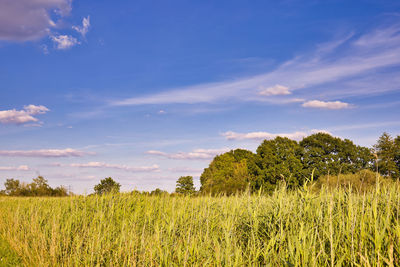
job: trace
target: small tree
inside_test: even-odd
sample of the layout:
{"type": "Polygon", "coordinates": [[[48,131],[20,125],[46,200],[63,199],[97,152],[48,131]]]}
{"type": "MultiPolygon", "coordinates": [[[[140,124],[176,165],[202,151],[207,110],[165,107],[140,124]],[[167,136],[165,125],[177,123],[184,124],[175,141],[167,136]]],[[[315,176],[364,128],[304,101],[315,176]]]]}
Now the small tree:
{"type": "Polygon", "coordinates": [[[193,177],[191,176],[181,176],[177,181],[176,189],[176,193],[185,194],[192,194],[195,192],[195,188],[193,182],[193,177]]]}
{"type": "Polygon", "coordinates": [[[109,177],[101,180],[99,184],[97,184],[94,188],[95,193],[98,194],[104,194],[114,192],[118,192],[120,191],[120,187],[121,185],[115,181],[110,177],[109,177]]]}

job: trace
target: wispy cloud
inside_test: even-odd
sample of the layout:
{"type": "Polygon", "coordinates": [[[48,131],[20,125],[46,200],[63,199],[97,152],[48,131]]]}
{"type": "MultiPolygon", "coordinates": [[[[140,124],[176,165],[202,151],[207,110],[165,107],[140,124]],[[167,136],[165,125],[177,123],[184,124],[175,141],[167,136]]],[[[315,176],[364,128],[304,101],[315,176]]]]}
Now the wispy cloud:
{"type": "Polygon", "coordinates": [[[231,150],[227,148],[223,148],[221,149],[196,149],[190,152],[167,153],[165,152],[154,150],[147,151],[146,154],[164,157],[169,159],[184,160],[206,160],[211,159],[217,155],[228,151],[231,150]]]}
{"type": "Polygon", "coordinates": [[[257,132],[241,133],[230,131],[220,134],[223,136],[228,140],[254,140],[258,141],[263,140],[268,140],[273,139],[279,136],[282,137],[286,137],[290,139],[299,141],[305,137],[315,133],[322,132],[331,134],[327,131],[323,130],[315,130],[317,129],[305,132],[303,131],[298,131],[291,133],[272,133],[261,131],[257,132]]]}
{"type": "Polygon", "coordinates": [[[83,36],[84,38],[89,30],[90,24],[90,16],[89,16],[85,18],[83,18],[82,22],[82,26],[73,26],[72,28],[83,36]]]}
{"type": "Polygon", "coordinates": [[[0,171],[30,171],[31,169],[26,165],[21,165],[17,167],[10,167],[0,166],[0,171]]]}
{"type": "Polygon", "coordinates": [[[338,101],[324,101],[316,100],[312,100],[303,103],[302,106],[308,108],[330,109],[345,109],[350,107],[350,104],[344,102],[338,101]]]}
{"type": "MultiPolygon", "coordinates": [[[[314,99],[317,92],[326,92],[326,85],[334,83],[344,82],[349,80],[356,81],[368,74],[374,76],[377,70],[400,65],[400,35],[397,24],[391,27],[381,28],[362,35],[349,34],[343,38],[319,45],[312,53],[295,57],[295,58],[280,65],[273,71],[260,75],[235,80],[202,84],[168,90],[154,94],[134,97],[111,102],[112,106],[121,106],[155,104],[164,104],[185,103],[189,104],[200,103],[214,103],[226,101],[261,101],[275,103],[290,103],[287,96],[290,92],[294,95],[313,87],[313,93],[302,97],[314,99]],[[260,96],[260,87],[267,88],[263,96],[260,96]],[[281,83],[286,88],[277,88],[281,83]]],[[[336,99],[347,94],[347,87],[335,88],[336,99]]],[[[353,94],[360,95],[368,94],[367,90],[353,90],[353,94]]],[[[399,72],[390,73],[390,80],[400,76],[399,72]]],[[[320,101],[333,102],[328,99],[321,99],[320,101]]],[[[374,91],[380,91],[377,86],[374,91]]]]}
{"type": "Polygon", "coordinates": [[[0,156],[15,157],[28,157],[49,158],[70,157],[82,157],[87,155],[91,155],[95,154],[92,152],[88,152],[67,148],[65,149],[52,149],[30,150],[0,150],[0,156]]]}
{"type": "Polygon", "coordinates": [[[6,110],[0,111],[0,123],[7,124],[18,124],[16,125],[32,122],[38,122],[39,120],[35,117],[34,116],[36,115],[43,114],[49,111],[49,109],[44,106],[28,105],[29,106],[24,106],[24,110],[18,110],[14,109],[10,110],[6,110]]]}
{"type": "Polygon", "coordinates": [[[74,163],[67,166],[73,167],[84,168],[104,168],[122,170],[132,172],[156,172],[160,171],[160,170],[159,166],[155,164],[150,166],[139,166],[133,167],[124,165],[114,164],[110,164],[102,162],[90,162],[86,163],[74,163]]]}

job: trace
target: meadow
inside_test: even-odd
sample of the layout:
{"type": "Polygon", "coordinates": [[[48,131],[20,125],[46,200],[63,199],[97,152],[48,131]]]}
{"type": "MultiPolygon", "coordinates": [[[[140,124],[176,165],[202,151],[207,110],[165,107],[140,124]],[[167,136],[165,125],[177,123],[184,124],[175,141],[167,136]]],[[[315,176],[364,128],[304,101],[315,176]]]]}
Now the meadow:
{"type": "Polygon", "coordinates": [[[292,191],[281,188],[270,195],[252,195],[244,193],[231,196],[200,196],[196,197],[163,195],[151,196],[135,193],[110,194],[101,196],[52,198],[41,197],[37,198],[5,197],[0,198],[0,236],[20,258],[20,264],[30,266],[254,266],[262,265],[279,266],[378,266],[382,265],[400,266],[400,203],[399,184],[379,188],[379,183],[377,189],[359,194],[343,188],[332,190],[323,189],[316,192],[306,187],[292,191]]]}

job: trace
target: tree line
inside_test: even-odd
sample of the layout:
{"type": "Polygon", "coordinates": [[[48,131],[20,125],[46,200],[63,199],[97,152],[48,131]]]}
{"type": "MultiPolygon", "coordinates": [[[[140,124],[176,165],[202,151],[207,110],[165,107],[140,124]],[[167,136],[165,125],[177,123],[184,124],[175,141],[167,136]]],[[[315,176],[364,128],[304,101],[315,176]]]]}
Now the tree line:
{"type": "Polygon", "coordinates": [[[5,183],[4,182],[5,190],[0,190],[0,195],[17,196],[68,196],[70,193],[65,187],[61,186],[54,188],[50,187],[47,180],[42,177],[43,176],[39,176],[33,179],[32,183],[23,183],[16,179],[7,179],[5,183]]]}
{"type": "MultiPolygon", "coordinates": [[[[387,133],[382,134],[375,145],[371,148],[356,145],[350,140],[332,136],[326,133],[317,133],[304,138],[300,142],[284,137],[277,137],[271,140],[264,140],[258,147],[255,153],[244,149],[236,149],[216,156],[204,170],[200,177],[201,186],[199,192],[195,189],[192,176],[182,176],[177,180],[175,193],[180,195],[209,194],[233,194],[237,192],[248,190],[255,192],[261,190],[265,192],[271,192],[281,183],[285,184],[287,188],[295,188],[303,185],[306,181],[311,180],[317,181],[321,177],[329,175],[335,176],[351,174],[358,174],[354,177],[360,177],[360,172],[366,170],[375,171],[385,178],[400,179],[400,135],[394,138],[387,133]]],[[[7,179],[5,183],[5,190],[0,191],[0,195],[19,196],[68,196],[68,191],[62,186],[52,189],[43,177],[39,176],[29,184],[22,183],[18,180],[7,179]]],[[[109,177],[103,179],[94,188],[94,194],[119,193],[121,185],[109,177]]],[[[168,192],[158,188],[150,192],[133,191],[141,194],[154,195],[168,194],[168,192]]]]}
{"type": "Polygon", "coordinates": [[[384,177],[395,179],[400,179],[400,136],[393,138],[387,133],[382,134],[372,149],[356,145],[351,140],[334,137],[326,133],[317,133],[304,138],[299,142],[283,137],[277,137],[271,140],[265,140],[260,144],[255,153],[242,149],[238,149],[216,156],[202,174],[200,178],[201,185],[200,192],[207,193],[223,193],[230,194],[248,189],[254,192],[261,189],[268,192],[274,190],[279,183],[285,183],[288,188],[294,188],[302,185],[309,179],[318,180],[322,175],[354,174],[366,169],[377,171],[384,177]]]}

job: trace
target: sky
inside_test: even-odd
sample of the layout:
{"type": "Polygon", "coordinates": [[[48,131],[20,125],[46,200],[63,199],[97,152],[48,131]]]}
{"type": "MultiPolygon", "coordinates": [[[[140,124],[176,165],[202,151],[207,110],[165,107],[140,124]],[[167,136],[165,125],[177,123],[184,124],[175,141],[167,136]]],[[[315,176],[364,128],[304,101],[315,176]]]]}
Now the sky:
{"type": "Polygon", "coordinates": [[[17,0],[0,0],[0,188],[9,177],[27,182],[41,174],[53,187],[63,185],[78,194],[89,194],[102,178],[111,177],[121,184],[121,191],[162,189],[172,192],[180,176],[192,175],[198,190],[200,175],[216,155],[237,148],[255,151],[262,140],[282,135],[296,140],[320,131],[351,140],[358,145],[372,147],[383,132],[396,136],[400,134],[400,2],[383,0],[347,1],[288,0],[280,1],[191,1],[17,0]]]}

